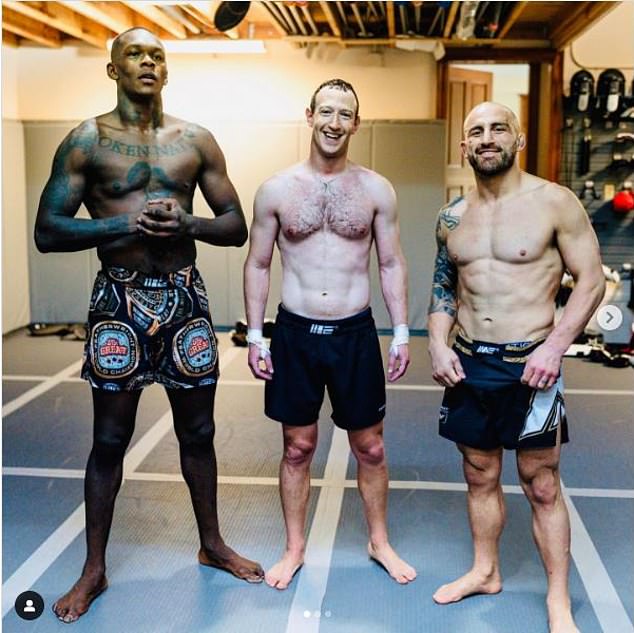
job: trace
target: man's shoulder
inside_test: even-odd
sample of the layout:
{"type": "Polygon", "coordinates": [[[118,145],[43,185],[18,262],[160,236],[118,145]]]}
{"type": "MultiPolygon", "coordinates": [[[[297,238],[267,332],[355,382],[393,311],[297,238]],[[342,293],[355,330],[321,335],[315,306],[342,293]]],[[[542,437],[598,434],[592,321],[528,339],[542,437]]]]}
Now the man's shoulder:
{"type": "Polygon", "coordinates": [[[256,198],[260,201],[267,200],[271,202],[276,202],[282,199],[288,194],[289,187],[296,181],[301,178],[301,174],[300,163],[286,168],[274,174],[265,180],[259,187],[256,193],[256,198]]]}
{"type": "Polygon", "coordinates": [[[535,197],[543,207],[556,209],[562,206],[568,206],[577,199],[575,195],[570,189],[555,182],[551,181],[533,175],[522,173],[523,181],[522,188],[526,193],[535,197]]]}
{"type": "MultiPolygon", "coordinates": [[[[457,217],[461,216],[468,207],[470,203],[469,196],[460,195],[453,198],[440,208],[438,214],[439,218],[452,216],[457,217]]],[[[470,204],[474,204],[472,200],[470,204]]]]}
{"type": "Polygon", "coordinates": [[[215,140],[211,131],[207,128],[197,123],[193,122],[170,115],[165,114],[163,120],[163,126],[167,129],[180,131],[184,137],[188,138],[194,141],[208,141],[215,140]]]}

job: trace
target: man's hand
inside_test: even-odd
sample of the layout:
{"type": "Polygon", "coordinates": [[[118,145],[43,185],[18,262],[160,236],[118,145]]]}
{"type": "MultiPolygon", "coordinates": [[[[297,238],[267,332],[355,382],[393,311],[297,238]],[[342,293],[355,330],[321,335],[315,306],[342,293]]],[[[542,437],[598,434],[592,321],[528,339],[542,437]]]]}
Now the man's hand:
{"type": "Polygon", "coordinates": [[[432,378],[439,384],[445,387],[454,387],[466,377],[458,356],[450,347],[443,343],[441,344],[430,344],[429,349],[432,365],[432,378]]]}
{"type": "Polygon", "coordinates": [[[137,219],[137,228],[139,232],[148,236],[163,238],[167,238],[180,237],[186,235],[192,220],[192,216],[182,209],[178,201],[173,198],[161,198],[159,199],[153,199],[148,201],[145,208],[137,219]]]}
{"type": "Polygon", "coordinates": [[[409,353],[409,347],[407,343],[390,347],[388,363],[388,382],[395,382],[404,375],[410,362],[409,353]]]}
{"type": "Polygon", "coordinates": [[[273,366],[270,353],[268,350],[263,355],[261,348],[256,345],[251,343],[248,350],[248,363],[252,373],[256,379],[271,380],[273,376],[273,366]]]}
{"type": "Polygon", "coordinates": [[[557,379],[560,373],[563,353],[544,343],[539,346],[529,355],[520,381],[532,388],[540,390],[545,390],[550,389],[557,379]]]}

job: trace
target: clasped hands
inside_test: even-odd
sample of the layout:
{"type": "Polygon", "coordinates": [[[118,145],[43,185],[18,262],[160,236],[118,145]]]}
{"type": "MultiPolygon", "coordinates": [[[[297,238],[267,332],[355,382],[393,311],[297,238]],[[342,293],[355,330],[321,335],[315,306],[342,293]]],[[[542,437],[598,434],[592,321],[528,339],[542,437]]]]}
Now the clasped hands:
{"type": "Polygon", "coordinates": [[[192,216],[185,211],[177,200],[173,198],[157,198],[148,201],[145,207],[136,218],[136,228],[139,233],[152,237],[165,238],[181,237],[187,234],[191,223],[192,216]]]}

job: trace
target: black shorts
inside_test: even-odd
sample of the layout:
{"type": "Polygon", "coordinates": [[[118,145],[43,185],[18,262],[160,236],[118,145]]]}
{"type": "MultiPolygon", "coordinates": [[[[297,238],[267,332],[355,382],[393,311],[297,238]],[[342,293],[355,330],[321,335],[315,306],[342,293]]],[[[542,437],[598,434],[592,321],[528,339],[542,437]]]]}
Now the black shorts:
{"type": "Polygon", "coordinates": [[[155,382],[170,388],[189,388],[215,384],[218,376],[217,359],[217,343],[210,316],[206,291],[202,279],[195,267],[191,266],[177,272],[151,275],[118,267],[103,268],[97,275],[90,302],[88,324],[88,337],[84,350],[84,361],[81,374],[93,387],[113,391],[127,391],[139,389],[155,382]]]}
{"type": "Polygon", "coordinates": [[[372,426],[384,418],[386,401],[384,372],[380,347],[370,308],[356,315],[340,320],[315,320],[293,314],[280,305],[271,344],[271,355],[274,371],[273,378],[265,384],[265,412],[268,417],[288,425],[307,426],[317,421],[326,388],[333,408],[332,419],[338,427],[348,430],[358,430],[372,426]]]}
{"type": "Polygon", "coordinates": [[[568,431],[563,398],[563,382],[560,375],[552,387],[546,391],[534,389],[520,382],[528,355],[544,341],[539,341],[502,344],[468,340],[458,335],[454,348],[460,359],[466,378],[454,387],[446,388],[440,412],[439,431],[440,435],[455,442],[469,447],[490,450],[502,446],[508,449],[543,448],[556,446],[557,432],[561,428],[560,442],[568,442],[568,431]]]}

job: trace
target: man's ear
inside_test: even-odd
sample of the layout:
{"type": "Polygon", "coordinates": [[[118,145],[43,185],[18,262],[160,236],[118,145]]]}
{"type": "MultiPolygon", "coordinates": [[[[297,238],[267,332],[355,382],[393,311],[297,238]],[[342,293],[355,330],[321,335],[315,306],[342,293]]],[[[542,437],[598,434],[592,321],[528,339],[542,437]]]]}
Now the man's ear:
{"type": "Polygon", "coordinates": [[[314,116],[312,111],[310,108],[306,108],[305,113],[306,119],[309,127],[313,128],[314,116]]]}
{"type": "Polygon", "coordinates": [[[107,73],[108,77],[116,81],[117,80],[119,79],[119,76],[115,66],[112,62],[108,62],[107,67],[107,73]]]}

